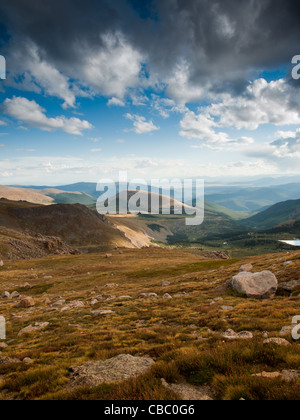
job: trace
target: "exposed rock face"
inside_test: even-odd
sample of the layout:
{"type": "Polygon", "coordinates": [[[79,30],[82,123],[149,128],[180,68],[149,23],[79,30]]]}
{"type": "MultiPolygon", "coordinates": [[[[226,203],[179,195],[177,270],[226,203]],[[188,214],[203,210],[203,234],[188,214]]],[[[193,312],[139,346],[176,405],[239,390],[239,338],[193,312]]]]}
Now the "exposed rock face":
{"type": "Polygon", "coordinates": [[[70,370],[71,375],[70,378],[71,385],[74,387],[79,386],[84,386],[95,387],[103,383],[118,383],[140,375],[146,372],[155,362],[150,358],[134,357],[130,355],[121,355],[105,361],[89,362],[82,366],[78,367],[71,367],[70,370]]]}
{"type": "Polygon", "coordinates": [[[232,289],[238,293],[254,299],[268,299],[273,298],[276,294],[278,286],[278,282],[276,276],[272,272],[268,271],[264,271],[259,273],[247,273],[243,272],[233,277],[227,285],[227,287],[232,289]]]}

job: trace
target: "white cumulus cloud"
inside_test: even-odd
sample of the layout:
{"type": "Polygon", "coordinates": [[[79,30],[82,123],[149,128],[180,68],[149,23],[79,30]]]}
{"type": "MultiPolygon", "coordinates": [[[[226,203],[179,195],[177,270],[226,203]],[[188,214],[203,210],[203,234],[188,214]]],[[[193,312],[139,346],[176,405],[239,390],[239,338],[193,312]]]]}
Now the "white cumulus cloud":
{"type": "Polygon", "coordinates": [[[83,135],[83,130],[93,129],[93,126],[87,121],[78,119],[73,117],[69,119],[63,116],[55,117],[57,118],[48,118],[45,113],[47,111],[33,100],[31,101],[22,97],[14,97],[11,99],[6,99],[3,105],[3,109],[5,114],[25,124],[29,127],[34,127],[46,131],[50,131],[61,130],[68,134],[75,135],[83,135]]]}
{"type": "Polygon", "coordinates": [[[151,132],[159,130],[160,128],[154,125],[153,121],[147,121],[145,117],[137,115],[127,114],[126,113],[125,117],[130,120],[133,121],[133,125],[134,127],[132,130],[137,134],[144,134],[151,133],[151,132]]]}

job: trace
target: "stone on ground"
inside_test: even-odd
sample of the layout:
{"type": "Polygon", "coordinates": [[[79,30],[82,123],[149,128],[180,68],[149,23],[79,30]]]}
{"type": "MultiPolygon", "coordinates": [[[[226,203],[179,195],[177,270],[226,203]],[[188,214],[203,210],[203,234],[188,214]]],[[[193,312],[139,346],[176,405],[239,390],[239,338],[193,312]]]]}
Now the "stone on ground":
{"type": "Polygon", "coordinates": [[[78,367],[70,367],[70,383],[72,387],[82,386],[95,387],[103,383],[118,383],[138,376],[146,372],[155,362],[150,358],[136,357],[124,354],[105,361],[89,362],[82,366],[78,367]]]}
{"type": "Polygon", "coordinates": [[[198,387],[183,383],[177,384],[169,384],[162,378],[162,383],[164,387],[172,391],[179,396],[182,401],[213,401],[213,395],[211,389],[208,387],[198,387]]]}
{"type": "Polygon", "coordinates": [[[231,288],[238,293],[254,299],[269,299],[275,297],[278,286],[278,282],[276,276],[272,272],[268,271],[264,271],[259,273],[240,273],[236,276],[234,276],[228,284],[228,287],[231,288]]]}
{"type": "Polygon", "coordinates": [[[275,344],[279,346],[284,346],[286,347],[291,345],[288,341],[282,338],[271,338],[264,341],[265,346],[266,345],[271,344],[275,344]]]}

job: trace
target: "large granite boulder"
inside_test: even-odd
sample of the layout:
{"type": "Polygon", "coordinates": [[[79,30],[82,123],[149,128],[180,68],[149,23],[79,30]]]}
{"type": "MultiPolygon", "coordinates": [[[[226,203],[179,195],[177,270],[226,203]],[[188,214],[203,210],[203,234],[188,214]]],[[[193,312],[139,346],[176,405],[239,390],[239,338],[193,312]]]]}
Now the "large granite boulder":
{"type": "Polygon", "coordinates": [[[242,272],[232,278],[230,282],[226,285],[235,291],[240,294],[255,299],[269,299],[275,297],[277,291],[278,285],[278,281],[276,277],[272,272],[268,271],[265,271],[257,273],[242,272]]]}

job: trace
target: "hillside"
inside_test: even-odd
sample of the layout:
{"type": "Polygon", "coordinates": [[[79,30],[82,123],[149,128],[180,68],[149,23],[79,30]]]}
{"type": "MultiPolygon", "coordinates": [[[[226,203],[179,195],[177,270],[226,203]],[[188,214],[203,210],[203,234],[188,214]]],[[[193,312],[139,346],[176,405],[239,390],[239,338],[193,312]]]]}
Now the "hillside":
{"type": "Polygon", "coordinates": [[[275,205],[260,213],[242,221],[242,223],[254,229],[260,230],[265,229],[269,229],[281,224],[299,219],[300,219],[300,200],[291,200],[275,204],[275,205]]]}
{"type": "Polygon", "coordinates": [[[299,287],[292,293],[277,295],[272,299],[262,301],[220,291],[227,280],[239,273],[241,265],[252,264],[254,273],[269,270],[276,275],[279,283],[285,283],[298,278],[300,267],[299,252],[226,260],[197,251],[158,249],[111,251],[111,258],[106,258],[105,253],[73,256],[59,256],[29,261],[11,262],[0,269],[0,293],[17,291],[26,297],[33,299],[33,308],[16,307],[22,298],[0,298],[1,313],[7,320],[7,344],[0,355],[0,399],[53,400],[161,400],[185,403],[182,391],[187,391],[187,399],[246,400],[299,400],[300,351],[299,343],[291,338],[292,319],[299,314],[299,287]],[[82,371],[87,363],[99,364],[110,360],[107,372],[120,372],[120,366],[111,359],[121,355],[152,359],[152,364],[136,378],[122,378],[118,383],[80,382],[74,373],[82,371]],[[266,342],[267,338],[277,340],[281,345],[266,342]],[[282,376],[283,372],[293,379],[285,380],[282,376]],[[26,282],[30,285],[28,290],[23,289],[26,282]]]}
{"type": "Polygon", "coordinates": [[[81,192],[69,192],[54,188],[44,187],[36,188],[14,187],[0,186],[0,199],[3,198],[14,201],[26,201],[32,203],[44,205],[48,205],[56,203],[59,204],[81,204],[89,206],[95,203],[96,199],[89,195],[81,192]]]}
{"type": "Polygon", "coordinates": [[[33,203],[45,205],[46,204],[50,204],[54,203],[54,199],[48,196],[39,190],[29,189],[10,187],[4,186],[0,186],[0,199],[3,198],[8,200],[17,201],[25,201],[33,203]]]}
{"type": "MultiPolygon", "coordinates": [[[[9,233],[6,233],[6,237],[14,237],[16,232],[18,237],[21,235],[28,235],[32,237],[39,235],[47,237],[55,237],[70,247],[78,249],[83,252],[100,251],[113,249],[116,247],[123,247],[132,248],[136,246],[124,233],[113,225],[106,217],[102,216],[82,205],[77,204],[71,205],[56,204],[56,205],[41,206],[25,202],[14,202],[2,199],[0,202],[0,227],[3,229],[9,229],[9,233]]],[[[148,237],[140,235],[136,231],[136,237],[139,237],[139,247],[151,245],[148,237]]]]}

